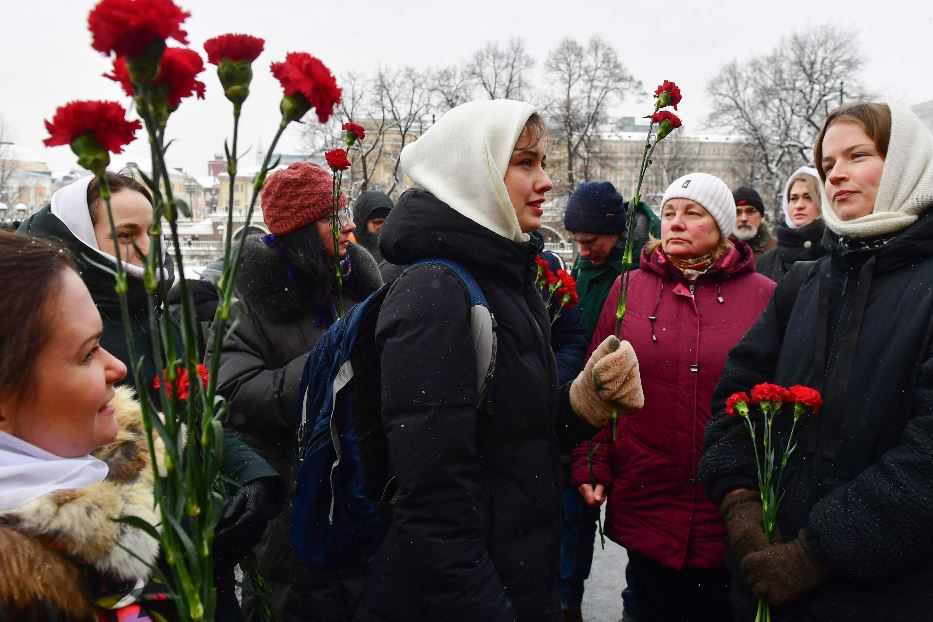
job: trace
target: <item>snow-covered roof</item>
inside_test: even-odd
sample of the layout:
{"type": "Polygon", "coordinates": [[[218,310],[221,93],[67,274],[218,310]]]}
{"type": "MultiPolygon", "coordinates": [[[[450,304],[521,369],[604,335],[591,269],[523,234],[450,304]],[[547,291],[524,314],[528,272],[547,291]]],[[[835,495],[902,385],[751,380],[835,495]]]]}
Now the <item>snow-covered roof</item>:
{"type": "Polygon", "coordinates": [[[20,162],[41,164],[45,167],[46,161],[34,152],[26,148],[11,142],[0,142],[0,157],[7,160],[12,160],[20,162]]]}

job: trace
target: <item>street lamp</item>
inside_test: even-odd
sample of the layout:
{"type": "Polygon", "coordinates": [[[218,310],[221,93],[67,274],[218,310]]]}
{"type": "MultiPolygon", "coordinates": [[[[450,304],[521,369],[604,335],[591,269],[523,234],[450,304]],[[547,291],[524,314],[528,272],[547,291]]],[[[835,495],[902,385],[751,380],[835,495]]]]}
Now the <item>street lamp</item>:
{"type": "Polygon", "coordinates": [[[193,177],[189,176],[186,181],[185,188],[188,194],[189,201],[188,202],[189,208],[191,211],[193,221],[195,212],[194,210],[193,197],[194,192],[199,188],[199,184],[197,182],[193,177]]]}

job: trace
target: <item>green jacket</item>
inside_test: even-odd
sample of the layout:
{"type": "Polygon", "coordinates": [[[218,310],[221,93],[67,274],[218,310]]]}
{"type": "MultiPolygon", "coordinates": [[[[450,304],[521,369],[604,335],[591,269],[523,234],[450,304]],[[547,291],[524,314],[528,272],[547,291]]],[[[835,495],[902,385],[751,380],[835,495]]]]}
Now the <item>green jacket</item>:
{"type": "MultiPolygon", "coordinates": [[[[587,339],[591,340],[600,314],[612,285],[617,277],[623,273],[622,257],[625,240],[624,234],[605,262],[596,267],[589,260],[578,255],[571,270],[572,275],[577,283],[578,305],[587,339]]],[[[642,251],[650,236],[660,237],[660,220],[645,203],[640,202],[635,215],[633,250],[633,270],[639,266],[642,251]]]]}

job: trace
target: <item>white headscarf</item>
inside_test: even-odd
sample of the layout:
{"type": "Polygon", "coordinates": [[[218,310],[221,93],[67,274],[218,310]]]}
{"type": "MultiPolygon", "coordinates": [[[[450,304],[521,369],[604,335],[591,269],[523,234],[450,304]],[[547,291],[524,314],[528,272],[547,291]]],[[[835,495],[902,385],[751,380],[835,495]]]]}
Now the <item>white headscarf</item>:
{"type": "Polygon", "coordinates": [[[517,242],[528,241],[528,235],[522,232],[503,180],[516,143],[528,119],[536,111],[529,104],[511,100],[486,100],[466,103],[451,109],[417,140],[403,148],[401,155],[401,168],[414,183],[431,193],[463,216],[504,237],[517,242]]]}
{"type": "Polygon", "coordinates": [[[25,504],[32,500],[58,490],[83,487],[103,481],[109,472],[109,466],[102,461],[89,455],[77,458],[64,458],[46,451],[8,433],[0,432],[0,512],[12,510],[25,504]]]}
{"type": "Polygon", "coordinates": [[[824,186],[816,169],[809,166],[801,166],[787,180],[782,197],[782,206],[786,224],[788,228],[795,229],[797,228],[791,217],[789,209],[788,195],[791,188],[791,184],[794,179],[800,175],[807,175],[814,178],[818,189],[819,197],[815,197],[820,201],[821,211],[823,206],[829,204],[825,195],[824,186]]]}
{"type": "MultiPolygon", "coordinates": [[[[54,193],[51,198],[51,213],[62,221],[75,237],[87,247],[107,260],[111,264],[116,265],[116,258],[111,255],[101,251],[96,239],[87,199],[87,189],[94,176],[87,176],[65,186],[54,193]]],[[[140,266],[123,261],[124,266],[129,275],[142,279],[144,274],[144,269],[140,266]]]]}
{"type": "Polygon", "coordinates": [[[933,134],[908,107],[893,103],[884,103],[890,108],[892,120],[891,135],[873,213],[844,222],[836,216],[829,201],[823,203],[822,213],[828,227],[840,236],[856,238],[865,238],[893,234],[914,223],[920,214],[933,204],[933,134]]]}

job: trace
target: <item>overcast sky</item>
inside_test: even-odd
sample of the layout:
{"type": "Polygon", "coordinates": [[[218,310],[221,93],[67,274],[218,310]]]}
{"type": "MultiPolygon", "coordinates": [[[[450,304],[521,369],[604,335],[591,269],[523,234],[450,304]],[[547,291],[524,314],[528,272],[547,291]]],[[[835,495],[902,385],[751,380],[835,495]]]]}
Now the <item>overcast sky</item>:
{"type": "MultiPolygon", "coordinates": [[[[317,0],[175,0],[192,14],[186,23],[190,45],[203,54],[202,41],[220,33],[244,32],[267,39],[266,50],[254,66],[253,94],[244,106],[241,122],[241,146],[269,144],[279,119],[280,88],[267,69],[270,62],[281,60],[287,51],[306,51],[321,58],[335,73],[372,71],[377,65],[426,67],[458,63],[487,43],[521,36],[538,64],[534,70],[536,83],[543,83],[543,59],[561,38],[569,36],[582,41],[597,33],[615,46],[628,70],[648,88],[667,78],[679,83],[685,95],[679,111],[688,129],[699,131],[710,108],[704,87],[723,63],[772,48],[781,38],[794,31],[827,23],[853,29],[867,62],[863,77],[867,85],[885,97],[913,105],[933,98],[933,3],[907,0],[815,2],[811,0],[710,0],[706,2],[622,0],[577,0],[510,2],[503,0],[347,0],[324,2],[317,0]]],[[[46,160],[55,173],[72,168],[76,159],[67,147],[45,148],[43,119],[51,118],[57,106],[75,99],[116,99],[126,105],[130,103],[116,84],[102,77],[112,62],[91,49],[86,22],[93,0],[43,0],[32,2],[1,1],[0,8],[0,112],[18,143],[46,160]]],[[[206,175],[206,160],[221,150],[230,130],[230,105],[223,96],[212,65],[201,76],[207,87],[207,100],[187,100],[169,122],[169,135],[176,140],[169,153],[169,165],[185,167],[193,175],[206,175]]],[[[148,149],[139,138],[126,154],[146,166],[148,149]]],[[[629,97],[620,110],[628,114],[644,114],[645,104],[629,97]]],[[[287,134],[282,150],[298,149],[297,133],[287,134]]]]}

